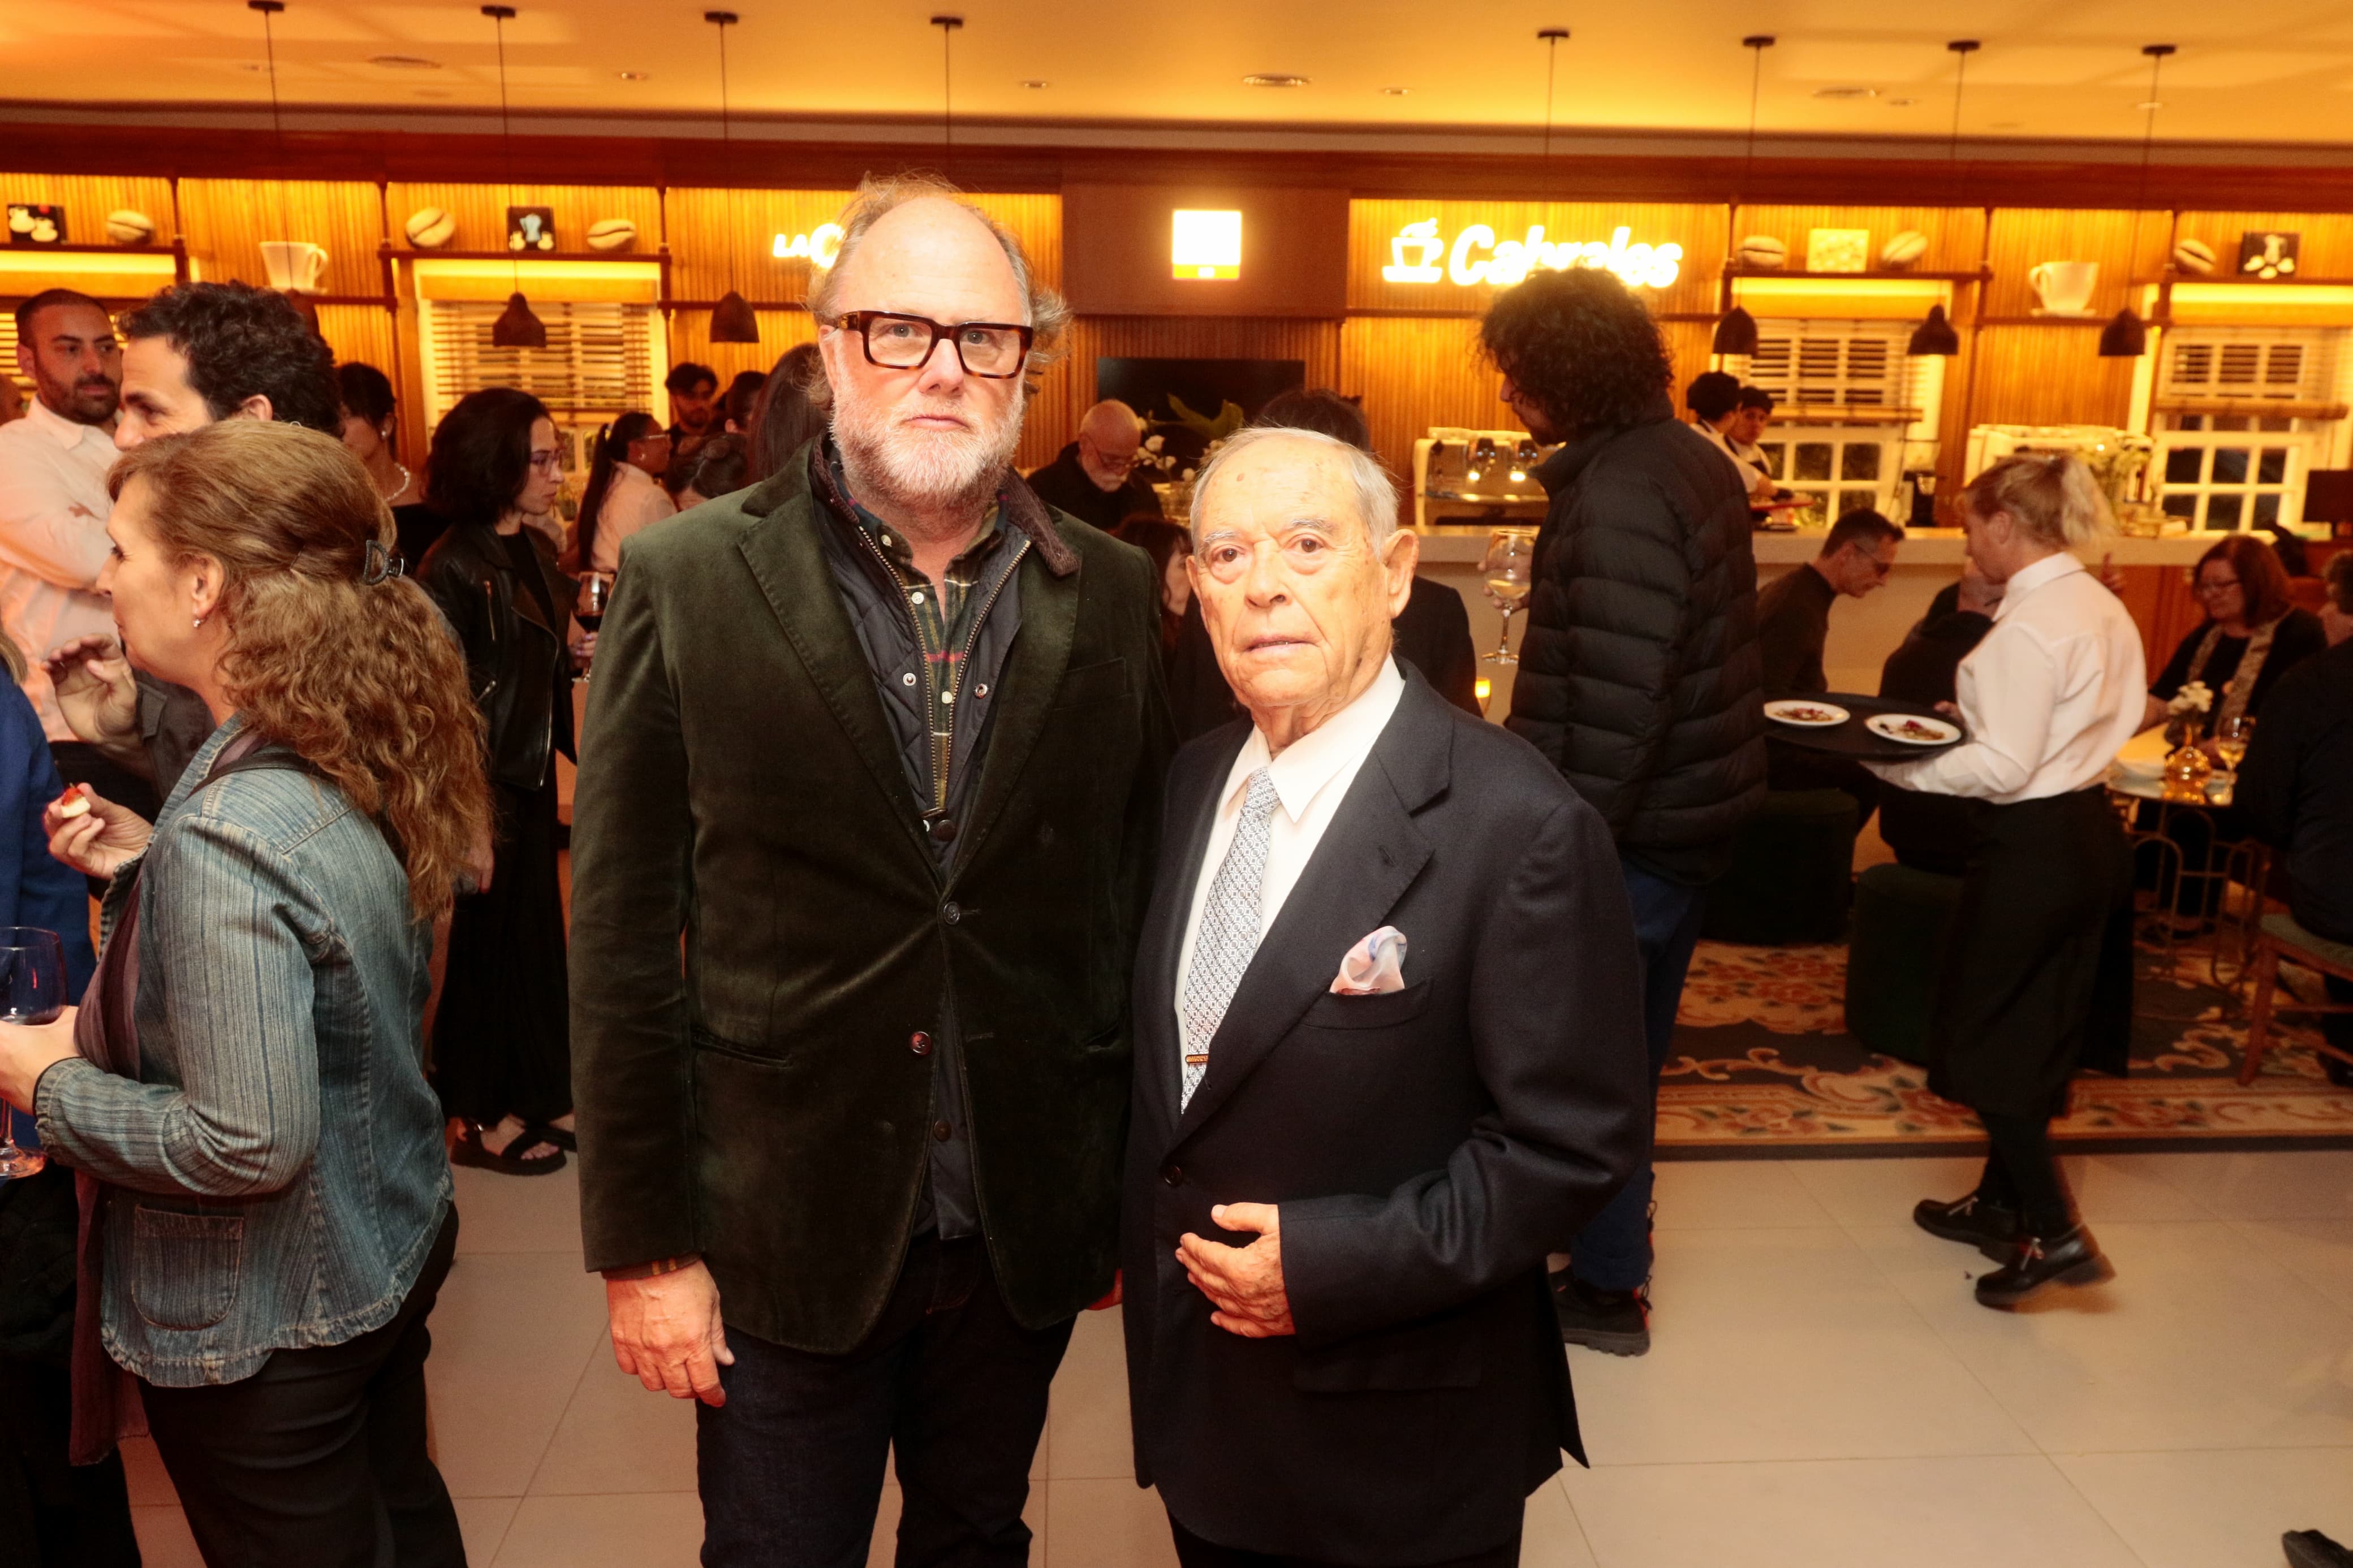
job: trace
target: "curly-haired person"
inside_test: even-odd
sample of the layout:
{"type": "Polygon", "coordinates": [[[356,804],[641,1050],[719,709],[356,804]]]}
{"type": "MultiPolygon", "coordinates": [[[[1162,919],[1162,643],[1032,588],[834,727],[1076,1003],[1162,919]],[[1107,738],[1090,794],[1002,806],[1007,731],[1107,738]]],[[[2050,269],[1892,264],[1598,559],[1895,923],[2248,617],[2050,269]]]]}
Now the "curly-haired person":
{"type": "MultiPolygon", "coordinates": [[[[1482,345],[1503,376],[1501,395],[1539,443],[1561,445],[1535,471],[1551,499],[1535,550],[1529,621],[1512,697],[1509,728],[1535,745],[1603,816],[1615,836],[1642,956],[1645,1022],[1652,1084],[1664,1060],[1700,924],[1705,887],[1727,868],[1734,831],[1763,803],[1767,772],[1751,528],[1743,483],[1721,453],[1673,416],[1669,353],[1645,306],[1610,273],[1584,269],[1538,272],[1497,298],[1482,324],[1482,345]]],[[[1616,1354],[1646,1352],[1651,1174],[1647,1158],[1615,1200],[1570,1241],[1571,1266],[1553,1279],[1564,1339],[1616,1354]]]]}

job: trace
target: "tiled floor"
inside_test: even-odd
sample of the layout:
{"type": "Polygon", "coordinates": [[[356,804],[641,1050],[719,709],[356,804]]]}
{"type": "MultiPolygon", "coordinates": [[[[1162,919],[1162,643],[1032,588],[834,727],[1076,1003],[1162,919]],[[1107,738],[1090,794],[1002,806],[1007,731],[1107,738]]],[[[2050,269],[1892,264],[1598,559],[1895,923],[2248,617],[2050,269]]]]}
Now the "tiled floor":
{"type": "MultiPolygon", "coordinates": [[[[2106,1156],[2072,1163],[2079,1195],[2120,1271],[2114,1284],[2010,1316],[1978,1309],[1968,1295],[1974,1255],[1916,1232],[1905,1218],[1917,1195],[1960,1192],[1973,1173],[1962,1161],[1678,1163],[1661,1169],[1655,1350],[1641,1361],[1572,1354],[1594,1470],[1571,1470],[1530,1499],[1523,1563],[1546,1568],[2277,1568],[2281,1530],[2314,1526],[2353,1542],[2353,1152],[2106,1156]]],[[[614,1370],[603,1332],[601,1287],[580,1270],[571,1174],[522,1182],[461,1171],[462,1252],[433,1322],[437,1438],[477,1568],[690,1568],[699,1540],[691,1409],[646,1393],[614,1370]]],[[[1029,1515],[1050,1568],[1166,1568],[1175,1563],[1156,1502],[1131,1483],[1116,1314],[1084,1318],[1057,1385],[1029,1515]]],[[[196,1561],[161,1469],[150,1450],[133,1455],[133,1490],[151,1564],[191,1568],[196,1561]]],[[[888,1563],[896,1495],[886,1490],[871,1563],[888,1563]]]]}

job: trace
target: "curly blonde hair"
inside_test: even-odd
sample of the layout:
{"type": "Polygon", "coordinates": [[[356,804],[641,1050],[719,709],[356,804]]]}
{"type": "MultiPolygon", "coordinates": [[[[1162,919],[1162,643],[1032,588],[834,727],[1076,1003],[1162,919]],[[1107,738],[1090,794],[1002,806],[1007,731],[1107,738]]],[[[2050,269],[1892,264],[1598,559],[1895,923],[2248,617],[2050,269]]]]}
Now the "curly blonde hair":
{"type": "Polygon", "coordinates": [[[396,542],[392,516],[359,461],[334,437],[286,424],[234,418],[134,447],[110,471],[110,492],[119,499],[137,482],[150,502],[144,522],[164,551],[180,562],[205,556],[219,562],[227,645],[217,671],[227,692],[253,728],[300,753],[383,828],[406,870],[412,908],[423,919],[446,909],[474,843],[486,837],[491,810],[481,755],[480,720],[471,701],[462,656],[436,607],[413,582],[380,572],[396,542]]]}

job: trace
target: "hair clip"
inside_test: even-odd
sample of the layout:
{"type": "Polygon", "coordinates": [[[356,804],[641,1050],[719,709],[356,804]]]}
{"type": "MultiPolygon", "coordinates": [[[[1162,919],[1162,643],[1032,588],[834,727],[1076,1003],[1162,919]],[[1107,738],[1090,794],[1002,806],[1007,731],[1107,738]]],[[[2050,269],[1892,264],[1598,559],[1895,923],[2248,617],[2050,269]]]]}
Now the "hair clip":
{"type": "Polygon", "coordinates": [[[359,578],[364,585],[377,585],[390,577],[402,576],[405,572],[405,563],[396,551],[388,551],[378,540],[371,539],[365,542],[363,569],[359,578]]]}

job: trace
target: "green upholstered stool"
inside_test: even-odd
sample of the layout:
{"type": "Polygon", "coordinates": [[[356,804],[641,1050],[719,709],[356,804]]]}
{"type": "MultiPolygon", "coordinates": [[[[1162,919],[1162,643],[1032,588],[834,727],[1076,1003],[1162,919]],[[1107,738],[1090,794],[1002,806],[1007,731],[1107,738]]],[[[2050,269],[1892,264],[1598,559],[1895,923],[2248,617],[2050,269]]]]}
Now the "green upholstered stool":
{"type": "Polygon", "coordinates": [[[1895,864],[1871,867],[1858,880],[1846,979],[1845,1007],[1848,1032],[1872,1049],[1907,1062],[1925,1063],[1930,1023],[1947,940],[1960,899],[1961,879],[1895,864]]]}
{"type": "MultiPolygon", "coordinates": [[[[2353,1004],[2305,1004],[2278,1002],[2278,967],[2282,957],[2340,980],[2353,981],[2353,945],[2319,936],[2300,925],[2287,911],[2264,912],[2253,962],[2249,1029],[2239,1081],[2242,1085],[2253,1083],[2270,1042],[2272,1017],[2275,1012],[2289,1011],[2331,1014],[2353,1013],[2353,1004]]],[[[2315,1049],[2325,1056],[2353,1064],[2353,1056],[2323,1040],[2315,1042],[2315,1049]]]]}
{"type": "Polygon", "coordinates": [[[1702,935],[1712,940],[1755,945],[1838,942],[1844,934],[1859,816],[1854,799],[1840,790],[1770,791],[1764,810],[1736,835],[1733,862],[1726,874],[1709,888],[1702,935]]]}

